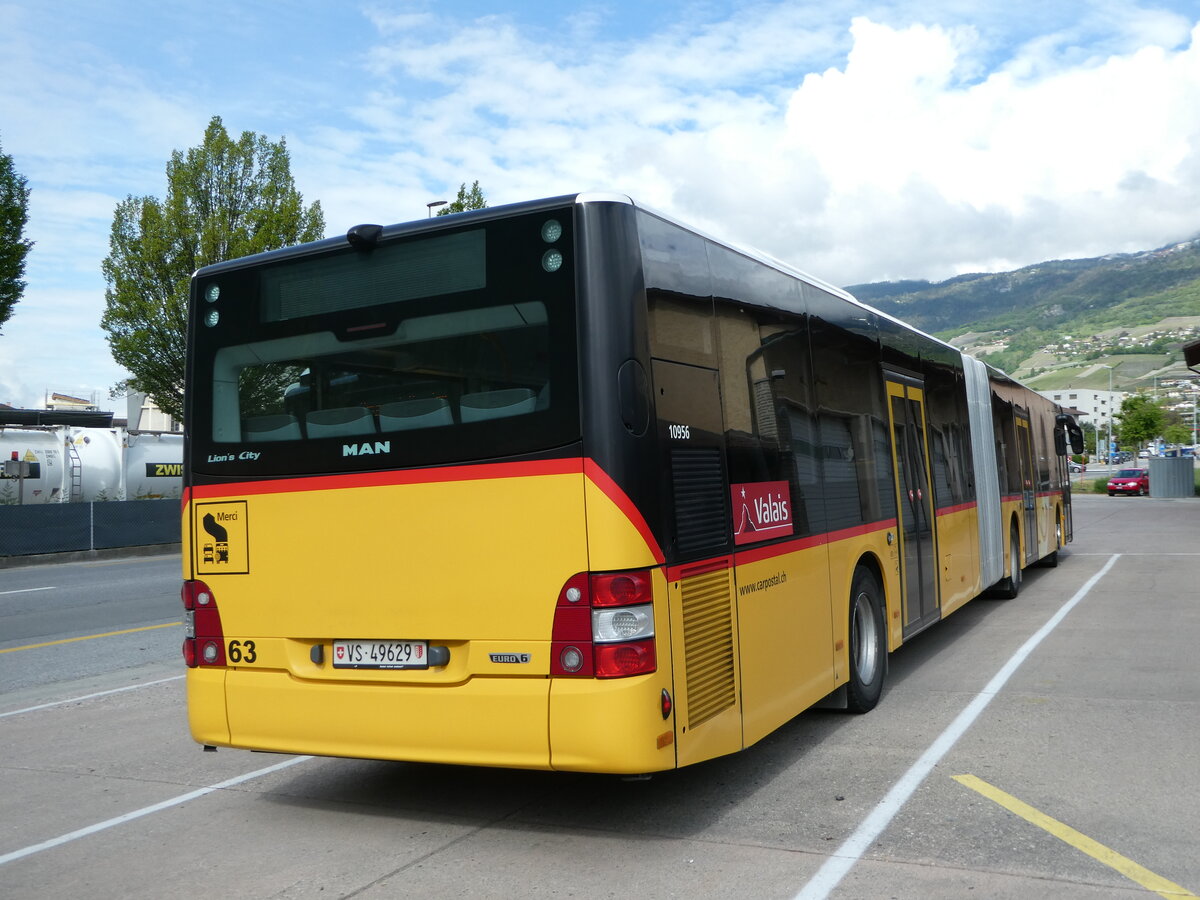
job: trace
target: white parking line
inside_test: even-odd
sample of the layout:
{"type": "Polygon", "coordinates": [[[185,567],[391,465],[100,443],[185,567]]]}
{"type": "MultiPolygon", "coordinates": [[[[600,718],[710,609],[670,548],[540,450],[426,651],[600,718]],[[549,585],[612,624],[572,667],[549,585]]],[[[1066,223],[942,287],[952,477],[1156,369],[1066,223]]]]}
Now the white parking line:
{"type": "Polygon", "coordinates": [[[145,687],[183,679],[186,676],[180,675],[93,693],[16,710],[0,713],[0,718],[47,709],[58,706],[87,700],[108,695],[139,689],[145,687]]]}
{"type": "Polygon", "coordinates": [[[914,792],[957,741],[970,727],[1015,672],[1034,650],[1109,571],[1122,554],[1114,554],[1047,623],[1027,640],[891,789],[851,835],[826,861],[812,878],[796,896],[794,900],[823,900],[828,897],[867,849],[887,827],[914,792]]]}
{"type": "Polygon", "coordinates": [[[187,802],[225,788],[233,787],[246,782],[281,770],[313,758],[309,756],[298,756],[268,767],[238,776],[208,787],[196,790],[86,827],[0,856],[0,865],[6,864],[125,823],[187,802]]]}
{"type": "Polygon", "coordinates": [[[0,596],[31,592],[50,590],[57,589],[53,586],[46,586],[44,587],[39,587],[4,591],[0,591],[0,596]]]}

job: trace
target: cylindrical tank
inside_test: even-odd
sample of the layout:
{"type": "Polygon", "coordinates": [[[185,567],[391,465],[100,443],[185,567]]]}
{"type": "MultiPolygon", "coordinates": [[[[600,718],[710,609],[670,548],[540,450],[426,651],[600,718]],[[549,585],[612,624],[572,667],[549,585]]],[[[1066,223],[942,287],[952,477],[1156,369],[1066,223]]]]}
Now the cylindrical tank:
{"type": "Polygon", "coordinates": [[[182,494],[182,469],[183,437],[180,433],[129,432],[126,441],[125,464],[125,496],[127,500],[170,498],[180,498],[182,494]]]}
{"type": "Polygon", "coordinates": [[[0,504],[28,504],[65,502],[69,500],[65,446],[67,428],[63,426],[10,427],[0,426],[0,504]],[[15,459],[29,464],[29,474],[22,479],[6,476],[3,471],[4,461],[15,459]]]}
{"type": "Polygon", "coordinates": [[[124,500],[124,467],[122,463],[123,437],[118,429],[71,427],[66,450],[68,472],[73,462],[73,457],[78,457],[81,477],[72,495],[71,500],[86,502],[124,500]]]}

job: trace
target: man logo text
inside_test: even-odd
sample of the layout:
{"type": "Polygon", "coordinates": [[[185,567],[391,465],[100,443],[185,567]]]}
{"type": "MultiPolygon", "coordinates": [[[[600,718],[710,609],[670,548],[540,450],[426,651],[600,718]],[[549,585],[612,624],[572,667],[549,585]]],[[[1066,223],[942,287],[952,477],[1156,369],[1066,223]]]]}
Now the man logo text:
{"type": "Polygon", "coordinates": [[[345,444],[342,448],[342,456],[360,456],[390,453],[390,441],[378,441],[373,443],[368,442],[364,442],[360,444],[345,444]]]}

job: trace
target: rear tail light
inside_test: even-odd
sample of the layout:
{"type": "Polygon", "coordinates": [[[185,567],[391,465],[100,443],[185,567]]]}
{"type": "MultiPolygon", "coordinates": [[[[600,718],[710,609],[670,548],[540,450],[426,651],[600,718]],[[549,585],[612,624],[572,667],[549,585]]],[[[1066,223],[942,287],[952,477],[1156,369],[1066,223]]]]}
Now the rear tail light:
{"type": "Polygon", "coordinates": [[[184,581],[180,596],[184,607],[185,636],[182,649],[187,667],[208,666],[224,666],[226,662],[222,626],[215,598],[210,588],[203,581],[184,581]]]}
{"type": "Polygon", "coordinates": [[[560,592],[555,612],[552,639],[551,674],[606,678],[627,677],[656,671],[652,582],[647,570],[611,573],[579,573],[566,582],[560,592]]]}

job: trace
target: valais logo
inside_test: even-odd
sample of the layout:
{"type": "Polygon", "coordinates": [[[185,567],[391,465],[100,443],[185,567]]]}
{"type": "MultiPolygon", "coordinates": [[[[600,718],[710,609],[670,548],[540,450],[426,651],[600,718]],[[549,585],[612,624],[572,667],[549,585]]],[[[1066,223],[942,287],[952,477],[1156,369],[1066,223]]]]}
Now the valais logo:
{"type": "Polygon", "coordinates": [[[731,484],[732,506],[734,517],[735,544],[743,544],[793,534],[793,526],[789,483],[784,481],[731,484]]]}

